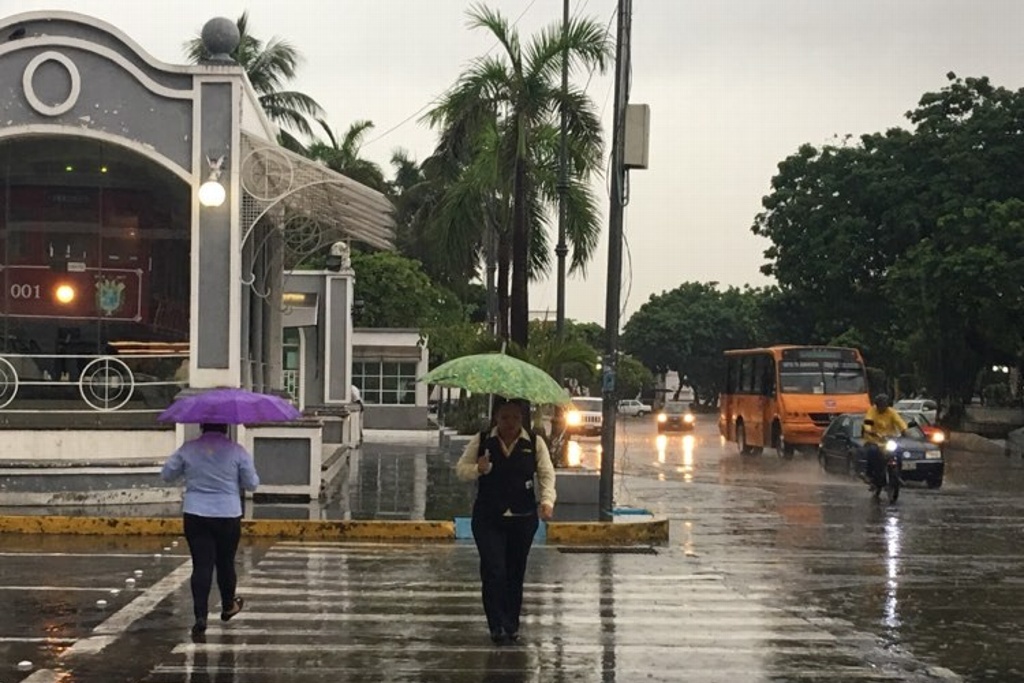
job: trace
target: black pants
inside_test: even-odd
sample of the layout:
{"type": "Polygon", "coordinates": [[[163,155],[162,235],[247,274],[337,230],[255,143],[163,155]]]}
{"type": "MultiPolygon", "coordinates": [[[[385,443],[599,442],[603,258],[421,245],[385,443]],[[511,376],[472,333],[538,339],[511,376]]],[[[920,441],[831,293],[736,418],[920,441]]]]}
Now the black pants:
{"type": "Polygon", "coordinates": [[[539,522],[536,514],[513,516],[498,516],[474,514],[472,521],[473,536],[479,552],[483,604],[490,632],[518,633],[523,596],[523,588],[528,556],[539,522]]]}
{"type": "Polygon", "coordinates": [[[191,584],[195,617],[206,619],[209,609],[209,596],[215,567],[223,611],[231,610],[233,604],[237,582],[235,558],[241,535],[241,518],[224,518],[204,517],[185,513],[184,518],[184,533],[189,546],[193,565],[191,584]]]}

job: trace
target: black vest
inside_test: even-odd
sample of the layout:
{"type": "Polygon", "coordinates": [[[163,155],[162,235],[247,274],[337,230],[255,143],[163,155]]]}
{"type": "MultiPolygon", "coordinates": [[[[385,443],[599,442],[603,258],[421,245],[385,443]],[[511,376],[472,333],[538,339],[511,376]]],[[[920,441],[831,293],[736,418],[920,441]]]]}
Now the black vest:
{"type": "Polygon", "coordinates": [[[490,454],[491,472],[477,478],[478,488],[473,514],[492,515],[502,515],[508,510],[517,515],[536,514],[537,502],[534,487],[534,479],[536,471],[536,459],[535,446],[530,438],[518,438],[508,458],[504,455],[499,437],[488,435],[481,443],[480,456],[485,450],[490,454]]]}

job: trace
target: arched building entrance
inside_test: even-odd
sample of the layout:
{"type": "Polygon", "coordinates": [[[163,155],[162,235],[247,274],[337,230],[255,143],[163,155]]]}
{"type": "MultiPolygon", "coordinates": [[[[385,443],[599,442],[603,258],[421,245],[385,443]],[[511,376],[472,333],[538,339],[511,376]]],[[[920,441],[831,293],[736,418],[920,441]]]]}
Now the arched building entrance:
{"type": "Polygon", "coordinates": [[[82,408],[106,410],[156,403],[177,391],[175,376],[187,355],[190,292],[189,261],[191,226],[189,185],[166,169],[134,151],[106,141],[65,135],[57,136],[24,136],[0,140],[0,344],[6,361],[0,371],[0,401],[7,408],[43,409],[49,404],[83,401],[82,408]]]}

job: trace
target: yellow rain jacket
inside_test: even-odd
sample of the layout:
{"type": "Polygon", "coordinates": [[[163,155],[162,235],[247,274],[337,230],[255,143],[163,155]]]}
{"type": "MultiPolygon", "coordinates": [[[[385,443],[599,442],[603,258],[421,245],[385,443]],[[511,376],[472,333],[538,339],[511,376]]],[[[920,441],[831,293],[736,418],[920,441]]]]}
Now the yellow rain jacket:
{"type": "Polygon", "coordinates": [[[882,446],[887,439],[902,434],[907,428],[907,424],[895,409],[889,407],[883,411],[879,411],[873,406],[865,413],[864,441],[882,446]],[[866,423],[873,421],[873,426],[866,423]]]}

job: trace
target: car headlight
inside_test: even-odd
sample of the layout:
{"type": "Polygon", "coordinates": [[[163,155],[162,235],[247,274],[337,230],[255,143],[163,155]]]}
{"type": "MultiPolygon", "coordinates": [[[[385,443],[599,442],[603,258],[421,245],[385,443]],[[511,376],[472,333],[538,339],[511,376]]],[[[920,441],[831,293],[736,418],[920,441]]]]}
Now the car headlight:
{"type": "Polygon", "coordinates": [[[684,419],[684,422],[689,423],[693,423],[695,418],[692,414],[686,414],[683,419],[684,419]]]}
{"type": "Polygon", "coordinates": [[[886,452],[895,453],[898,449],[898,445],[896,441],[891,439],[886,442],[885,447],[886,452]]]}
{"type": "Polygon", "coordinates": [[[945,435],[942,431],[937,431],[932,434],[930,438],[933,443],[940,444],[945,441],[945,435]]]}
{"type": "Polygon", "coordinates": [[[663,413],[659,413],[657,417],[657,421],[660,423],[663,423],[667,421],[667,415],[663,413]]]}
{"type": "Polygon", "coordinates": [[[578,411],[569,411],[566,415],[566,424],[569,426],[578,426],[582,424],[582,414],[578,411]]]}

